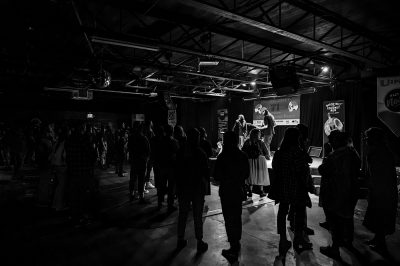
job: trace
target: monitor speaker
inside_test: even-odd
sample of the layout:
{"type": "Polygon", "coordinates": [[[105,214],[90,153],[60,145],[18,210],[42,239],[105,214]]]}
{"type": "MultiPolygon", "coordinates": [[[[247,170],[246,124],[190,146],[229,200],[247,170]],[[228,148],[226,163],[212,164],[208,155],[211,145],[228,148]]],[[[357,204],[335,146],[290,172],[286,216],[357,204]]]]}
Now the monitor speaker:
{"type": "Polygon", "coordinates": [[[293,66],[278,66],[271,69],[270,70],[270,78],[273,88],[277,96],[293,94],[297,92],[299,87],[299,80],[297,75],[296,74],[296,68],[293,66]]]}

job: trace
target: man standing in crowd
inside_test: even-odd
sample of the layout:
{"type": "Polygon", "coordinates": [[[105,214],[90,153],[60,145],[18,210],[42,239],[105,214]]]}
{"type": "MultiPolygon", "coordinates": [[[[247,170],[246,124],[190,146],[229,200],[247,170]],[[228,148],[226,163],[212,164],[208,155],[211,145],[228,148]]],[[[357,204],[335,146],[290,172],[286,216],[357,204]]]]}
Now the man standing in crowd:
{"type": "Polygon", "coordinates": [[[209,172],[206,154],[200,149],[199,144],[200,138],[198,129],[191,128],[187,133],[187,143],[183,152],[178,159],[177,191],[179,203],[178,230],[178,235],[177,248],[180,249],[187,245],[187,240],[184,239],[187,219],[190,208],[190,204],[192,204],[195,232],[195,236],[197,240],[197,251],[201,253],[206,251],[208,248],[208,244],[203,241],[203,225],[202,216],[205,196],[208,186],[209,172]]]}
{"type": "Polygon", "coordinates": [[[321,253],[329,257],[339,260],[340,256],[339,246],[344,246],[352,249],[353,234],[354,232],[354,211],[358,198],[358,176],[360,169],[361,162],[357,153],[351,148],[347,144],[348,137],[344,132],[340,132],[333,140],[332,146],[333,151],[319,167],[318,170],[323,175],[326,180],[326,184],[325,191],[321,195],[323,202],[324,209],[326,214],[332,237],[332,245],[320,248],[321,253]]]}
{"type": "Polygon", "coordinates": [[[92,209],[91,208],[93,203],[92,200],[95,184],[94,175],[94,165],[96,158],[96,152],[94,148],[91,144],[88,136],[86,133],[86,124],[82,122],[77,125],[71,136],[66,141],[65,146],[67,170],[70,182],[71,182],[71,203],[72,219],[81,222],[86,222],[92,209]]]}
{"type": "Polygon", "coordinates": [[[161,203],[164,199],[165,194],[168,194],[167,205],[168,203],[168,211],[171,212],[176,210],[176,207],[174,205],[175,191],[176,181],[177,153],[179,148],[179,144],[177,140],[173,137],[174,129],[171,125],[165,125],[165,136],[162,141],[161,154],[160,167],[160,171],[161,179],[160,177],[159,196],[159,203],[161,203]]]}
{"type": "Polygon", "coordinates": [[[129,186],[130,197],[130,201],[133,201],[134,198],[137,197],[137,193],[142,204],[147,202],[144,199],[144,182],[146,169],[150,154],[150,145],[148,140],[143,134],[143,129],[142,125],[134,125],[133,133],[130,137],[128,143],[128,147],[130,156],[131,168],[129,186]],[[135,194],[132,193],[135,189],[135,194]]]}
{"type": "Polygon", "coordinates": [[[238,136],[233,132],[226,132],[224,135],[223,151],[218,157],[216,162],[214,174],[214,179],[220,183],[219,192],[228,240],[230,244],[230,249],[224,249],[221,254],[229,260],[227,261],[237,261],[240,249],[240,243],[242,231],[242,223],[241,219],[242,209],[242,199],[246,197],[244,189],[245,180],[249,177],[250,171],[248,158],[245,153],[238,148],[238,136]]]}

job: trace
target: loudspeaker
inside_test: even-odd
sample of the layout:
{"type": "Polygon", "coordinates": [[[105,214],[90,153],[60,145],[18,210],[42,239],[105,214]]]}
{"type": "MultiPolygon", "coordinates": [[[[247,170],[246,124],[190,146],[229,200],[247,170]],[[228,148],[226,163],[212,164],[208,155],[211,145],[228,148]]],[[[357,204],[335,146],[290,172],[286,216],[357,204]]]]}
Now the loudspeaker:
{"type": "Polygon", "coordinates": [[[293,66],[277,66],[271,69],[270,70],[270,79],[274,90],[278,96],[292,94],[297,92],[300,84],[299,81],[298,77],[296,74],[296,68],[293,66]]]}

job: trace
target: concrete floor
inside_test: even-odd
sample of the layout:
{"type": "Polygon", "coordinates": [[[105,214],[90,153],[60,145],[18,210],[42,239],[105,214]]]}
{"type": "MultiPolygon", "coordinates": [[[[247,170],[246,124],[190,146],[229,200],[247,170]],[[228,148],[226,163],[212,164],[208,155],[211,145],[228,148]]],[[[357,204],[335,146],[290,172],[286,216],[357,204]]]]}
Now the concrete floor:
{"type": "MultiPolygon", "coordinates": [[[[70,225],[66,213],[52,213],[46,208],[35,206],[29,196],[29,188],[35,187],[28,180],[21,183],[7,181],[9,173],[0,170],[1,192],[14,190],[25,191],[25,196],[15,197],[21,200],[10,200],[3,204],[3,214],[1,219],[2,244],[0,265],[173,265],[229,265],[228,261],[221,255],[221,249],[230,247],[227,239],[218,194],[218,187],[212,185],[212,195],[206,197],[204,216],[204,239],[209,245],[209,250],[200,256],[196,255],[196,242],[194,238],[193,220],[189,218],[187,229],[188,246],[179,252],[175,252],[177,219],[178,211],[168,214],[165,208],[157,212],[155,190],[151,190],[147,197],[152,203],[147,205],[139,205],[137,201],[128,203],[128,177],[118,177],[111,171],[96,170],[100,181],[101,194],[99,199],[100,213],[96,220],[90,225],[78,228],[70,225]]],[[[315,235],[309,237],[314,246],[314,250],[296,254],[291,248],[286,257],[286,265],[400,265],[400,230],[387,238],[390,255],[383,256],[371,250],[362,243],[372,236],[361,224],[366,205],[366,201],[360,199],[355,216],[355,246],[359,254],[353,254],[343,249],[341,253],[344,262],[337,262],[319,253],[319,247],[327,245],[330,241],[330,234],[317,224],[325,219],[322,210],[318,205],[318,197],[312,194],[313,208],[308,209],[308,225],[315,230],[315,235]]],[[[276,233],[276,222],[277,206],[267,198],[259,198],[258,194],[253,194],[253,198],[243,204],[243,222],[242,251],[237,265],[282,265],[280,260],[276,258],[278,253],[277,248],[279,237],[276,233]]],[[[293,238],[292,232],[288,231],[288,237],[293,238]]]]}

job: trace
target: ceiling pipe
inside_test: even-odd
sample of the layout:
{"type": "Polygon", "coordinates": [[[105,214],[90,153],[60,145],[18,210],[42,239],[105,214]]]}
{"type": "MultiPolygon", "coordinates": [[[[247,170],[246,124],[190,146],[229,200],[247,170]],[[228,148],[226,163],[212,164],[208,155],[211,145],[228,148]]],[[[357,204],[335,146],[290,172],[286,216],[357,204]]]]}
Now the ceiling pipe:
{"type": "Polygon", "coordinates": [[[208,12],[215,15],[239,22],[243,24],[263,30],[278,35],[294,40],[314,46],[320,49],[322,48],[337,54],[360,61],[368,64],[375,67],[386,67],[386,65],[384,64],[367,58],[344,50],[322,42],[321,41],[317,41],[307,37],[287,31],[281,28],[276,27],[232,12],[201,2],[192,0],[186,0],[181,2],[182,4],[201,10],[208,12]]]}
{"type": "Polygon", "coordinates": [[[118,40],[109,38],[100,37],[95,35],[91,37],[91,41],[99,43],[124,47],[141,49],[154,51],[162,49],[184,54],[195,55],[195,56],[206,57],[210,59],[217,59],[238,64],[240,64],[259,68],[268,69],[268,65],[264,64],[261,64],[249,61],[239,59],[227,56],[218,55],[213,53],[197,51],[189,49],[161,43],[155,43],[147,44],[135,42],[130,42],[122,40],[118,40]]]}
{"type": "MultiPolygon", "coordinates": [[[[251,81],[245,80],[232,78],[207,74],[195,72],[185,71],[172,71],[176,73],[191,75],[196,76],[197,76],[213,78],[224,80],[228,80],[235,81],[242,83],[248,83],[251,81]]],[[[270,82],[266,82],[260,81],[255,80],[256,84],[262,85],[271,86],[271,84],[270,82]]]]}

